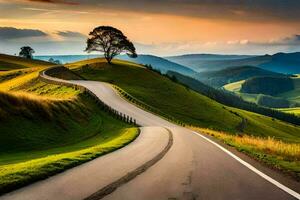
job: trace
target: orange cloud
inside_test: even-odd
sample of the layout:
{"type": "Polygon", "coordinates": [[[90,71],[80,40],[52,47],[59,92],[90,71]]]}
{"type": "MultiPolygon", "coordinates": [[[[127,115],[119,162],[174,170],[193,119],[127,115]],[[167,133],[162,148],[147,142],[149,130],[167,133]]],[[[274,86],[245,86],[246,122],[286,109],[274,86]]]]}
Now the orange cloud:
{"type": "Polygon", "coordinates": [[[27,1],[37,2],[46,3],[61,4],[74,5],[78,5],[78,3],[66,1],[60,0],[29,0],[27,1]]]}

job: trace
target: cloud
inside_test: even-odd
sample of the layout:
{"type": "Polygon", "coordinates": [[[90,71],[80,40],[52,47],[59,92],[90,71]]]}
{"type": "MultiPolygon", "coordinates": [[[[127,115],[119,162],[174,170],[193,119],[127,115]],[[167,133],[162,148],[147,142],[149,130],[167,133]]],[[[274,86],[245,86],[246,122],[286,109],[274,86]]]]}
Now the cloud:
{"type": "Polygon", "coordinates": [[[0,39],[3,40],[19,39],[22,38],[40,37],[44,37],[48,36],[48,34],[42,31],[34,29],[19,29],[12,27],[0,27],[0,39]]]}
{"type": "Polygon", "coordinates": [[[155,0],[131,0],[129,4],[127,1],[121,0],[100,0],[74,0],[72,1],[84,5],[88,5],[96,7],[97,6],[103,9],[108,8],[123,10],[128,10],[137,12],[165,13],[169,14],[190,16],[204,18],[215,18],[223,20],[225,19],[247,21],[259,21],[280,20],[284,21],[286,20],[295,22],[300,20],[300,11],[299,13],[300,4],[300,0],[225,0],[155,0]]]}
{"type": "Polygon", "coordinates": [[[67,38],[86,38],[87,36],[81,33],[72,31],[58,31],[56,34],[62,37],[67,38]]]}
{"type": "MultiPolygon", "coordinates": [[[[202,18],[223,20],[242,21],[248,22],[251,21],[265,22],[274,21],[281,21],[283,22],[288,21],[296,23],[300,20],[300,11],[299,13],[300,4],[300,0],[130,0],[130,2],[122,0],[9,0],[11,1],[0,0],[0,3],[5,3],[9,2],[9,4],[22,5],[22,3],[31,4],[34,2],[41,5],[37,6],[45,6],[44,4],[52,5],[61,10],[69,10],[75,8],[94,10],[103,10],[107,9],[111,10],[150,13],[169,14],[183,16],[188,16],[202,18]],[[79,5],[73,7],[68,5],[79,5]]],[[[45,9],[49,9],[47,6],[45,9]]]]}
{"type": "Polygon", "coordinates": [[[272,43],[276,45],[276,44],[279,45],[300,45],[300,35],[296,34],[298,35],[292,35],[294,36],[284,38],[280,40],[271,42],[272,43]]]}
{"type": "Polygon", "coordinates": [[[61,0],[26,0],[28,1],[35,2],[46,3],[57,4],[61,4],[74,5],[78,5],[78,3],[72,2],[61,0]]]}

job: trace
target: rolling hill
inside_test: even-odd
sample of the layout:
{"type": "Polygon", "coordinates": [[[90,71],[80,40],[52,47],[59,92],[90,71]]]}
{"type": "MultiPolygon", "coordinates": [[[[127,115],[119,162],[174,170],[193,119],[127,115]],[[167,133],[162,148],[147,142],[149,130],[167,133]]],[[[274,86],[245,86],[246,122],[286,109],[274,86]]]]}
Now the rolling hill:
{"type": "Polygon", "coordinates": [[[259,64],[258,66],[264,69],[273,71],[281,73],[290,74],[296,74],[300,73],[300,52],[295,52],[297,53],[278,53],[271,56],[271,60],[270,61],[259,64]]]}
{"type": "Polygon", "coordinates": [[[165,58],[173,62],[178,63],[182,65],[187,66],[194,70],[198,72],[210,70],[219,70],[218,66],[224,62],[226,62],[230,63],[231,61],[249,58],[253,57],[254,56],[242,55],[227,55],[207,54],[186,54],[188,55],[184,55],[165,57],[165,58]],[[214,68],[214,65],[217,65],[217,68],[214,68]]]}
{"type": "MultiPolygon", "coordinates": [[[[169,60],[189,67],[194,70],[198,72],[209,71],[215,71],[227,68],[227,67],[246,66],[255,66],[252,64],[257,64],[257,56],[239,55],[228,55],[206,54],[196,54],[194,55],[185,55],[179,56],[167,57],[165,58],[169,60]]],[[[266,58],[260,58],[263,60],[266,58]]]]}
{"type": "Polygon", "coordinates": [[[42,67],[49,66],[53,65],[53,63],[45,62],[47,61],[37,60],[33,60],[20,57],[13,56],[4,54],[0,54],[0,71],[4,71],[18,69],[34,67],[42,67]]]}
{"type": "Polygon", "coordinates": [[[209,85],[216,87],[221,87],[227,84],[254,77],[268,76],[277,77],[286,77],[286,75],[262,69],[257,67],[247,66],[241,66],[239,67],[231,67],[216,71],[206,71],[195,74],[193,77],[194,78],[209,85]]]}
{"type": "Polygon", "coordinates": [[[75,62],[78,61],[82,60],[96,58],[100,56],[98,55],[93,54],[90,54],[86,55],[44,55],[34,56],[34,58],[45,61],[49,61],[50,58],[53,58],[55,60],[59,60],[62,64],[75,62]]]}
{"type": "Polygon", "coordinates": [[[90,80],[106,81],[116,85],[123,89],[135,98],[160,111],[159,114],[165,116],[171,116],[178,120],[191,125],[227,131],[233,133],[241,132],[241,122],[243,125],[242,132],[246,134],[261,136],[270,136],[287,141],[300,142],[299,134],[300,128],[296,126],[268,117],[254,113],[230,107],[225,106],[184,86],[172,81],[167,77],[161,75],[142,66],[118,60],[113,60],[113,65],[109,65],[102,59],[94,59],[73,63],[68,65],[73,71],[90,80]]]}
{"type": "MultiPolygon", "coordinates": [[[[157,70],[162,71],[160,72],[165,73],[170,70],[174,71],[190,76],[196,73],[196,72],[189,68],[179,64],[175,63],[163,58],[157,56],[151,55],[140,55],[139,54],[137,58],[131,58],[126,55],[119,55],[117,58],[124,60],[125,60],[139,64],[147,65],[151,65],[153,67],[157,70]]],[[[51,58],[61,61],[63,63],[70,63],[82,60],[89,59],[98,58],[102,56],[100,55],[96,55],[90,54],[92,55],[72,55],[42,56],[36,56],[36,58],[47,61],[51,58]]]]}
{"type": "Polygon", "coordinates": [[[300,103],[300,80],[298,76],[282,77],[256,77],[245,80],[239,81],[225,85],[223,88],[229,91],[234,92],[240,96],[245,100],[257,103],[264,106],[277,108],[281,108],[298,107],[300,103]]]}
{"type": "Polygon", "coordinates": [[[241,86],[240,92],[254,94],[263,94],[275,96],[275,95],[293,90],[295,88],[293,79],[286,77],[252,77],[254,78],[247,79],[241,86]]]}
{"type": "Polygon", "coordinates": [[[167,73],[167,71],[175,71],[179,73],[181,73],[188,76],[191,76],[196,73],[196,72],[189,68],[185,66],[175,63],[163,58],[157,56],[149,55],[138,55],[138,57],[136,58],[131,58],[127,56],[120,56],[119,58],[123,60],[125,60],[136,63],[146,65],[150,65],[155,69],[160,71],[163,73],[167,73]]]}
{"type": "Polygon", "coordinates": [[[0,194],[7,192],[41,179],[47,178],[52,175],[85,162],[123,146],[134,139],[138,134],[136,128],[117,119],[101,109],[91,98],[79,90],[69,87],[44,83],[37,78],[38,72],[46,66],[36,67],[46,62],[24,60],[13,56],[5,56],[5,60],[11,63],[18,62],[23,62],[28,68],[21,70],[21,74],[11,78],[2,78],[9,73],[15,74],[16,70],[12,70],[0,73],[0,121],[0,194]],[[29,70],[26,73],[22,70],[29,70]]]}

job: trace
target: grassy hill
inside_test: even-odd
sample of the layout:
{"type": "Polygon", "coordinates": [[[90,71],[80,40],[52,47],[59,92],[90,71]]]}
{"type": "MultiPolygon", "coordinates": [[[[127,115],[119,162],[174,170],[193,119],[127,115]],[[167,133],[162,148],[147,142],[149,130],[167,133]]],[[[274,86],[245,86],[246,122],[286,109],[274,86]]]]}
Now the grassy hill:
{"type": "MultiPolygon", "coordinates": [[[[47,177],[114,150],[120,148],[136,138],[138,132],[136,128],[117,119],[102,110],[90,97],[76,89],[70,87],[48,84],[42,82],[37,79],[38,72],[43,68],[34,63],[31,68],[26,69],[26,74],[22,69],[21,74],[14,77],[1,79],[3,74],[0,75],[0,111],[0,194],[6,192],[47,177]]],[[[8,74],[13,74],[18,72],[14,70],[5,72],[5,76],[8,74]]],[[[13,61],[18,58],[13,57],[13,61]]]]}
{"type": "Polygon", "coordinates": [[[13,56],[4,54],[0,54],[0,71],[5,71],[9,70],[26,68],[35,67],[42,67],[49,66],[53,65],[53,63],[45,62],[47,61],[37,60],[33,60],[20,57],[13,56]]]}
{"type": "Polygon", "coordinates": [[[257,67],[247,66],[242,66],[240,67],[231,67],[224,69],[216,71],[207,71],[198,73],[192,77],[196,78],[195,79],[199,80],[204,83],[215,87],[221,87],[227,84],[243,80],[254,77],[268,76],[277,77],[286,77],[286,75],[265,70],[257,67]]]}
{"type": "Polygon", "coordinates": [[[172,116],[181,121],[196,126],[206,127],[220,130],[224,130],[233,133],[241,132],[241,124],[246,124],[242,131],[247,134],[261,136],[273,136],[280,139],[291,142],[300,142],[299,132],[300,127],[292,125],[261,115],[225,106],[209,98],[191,90],[184,86],[171,81],[170,79],[139,65],[118,60],[114,60],[113,65],[108,65],[102,58],[73,63],[67,66],[76,72],[87,79],[110,82],[120,87],[133,96],[146,104],[156,108],[167,115],[172,116]]]}

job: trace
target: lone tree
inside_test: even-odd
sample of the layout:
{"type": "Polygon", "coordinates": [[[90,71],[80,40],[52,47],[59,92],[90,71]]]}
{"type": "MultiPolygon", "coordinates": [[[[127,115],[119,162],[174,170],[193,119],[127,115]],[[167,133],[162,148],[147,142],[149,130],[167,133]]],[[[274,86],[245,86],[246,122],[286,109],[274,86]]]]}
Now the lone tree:
{"type": "Polygon", "coordinates": [[[33,57],[33,53],[35,53],[35,52],[32,48],[28,46],[23,46],[25,47],[21,47],[21,52],[20,50],[19,56],[30,59],[34,58],[33,57]]]}
{"type": "Polygon", "coordinates": [[[87,43],[86,51],[89,52],[95,51],[99,51],[104,53],[104,56],[108,63],[111,63],[112,59],[116,56],[123,52],[127,54],[129,57],[133,57],[133,58],[137,57],[136,51],[134,46],[132,42],[119,30],[113,27],[109,26],[100,26],[96,28],[91,32],[90,33],[90,38],[88,38],[87,43]]]}

